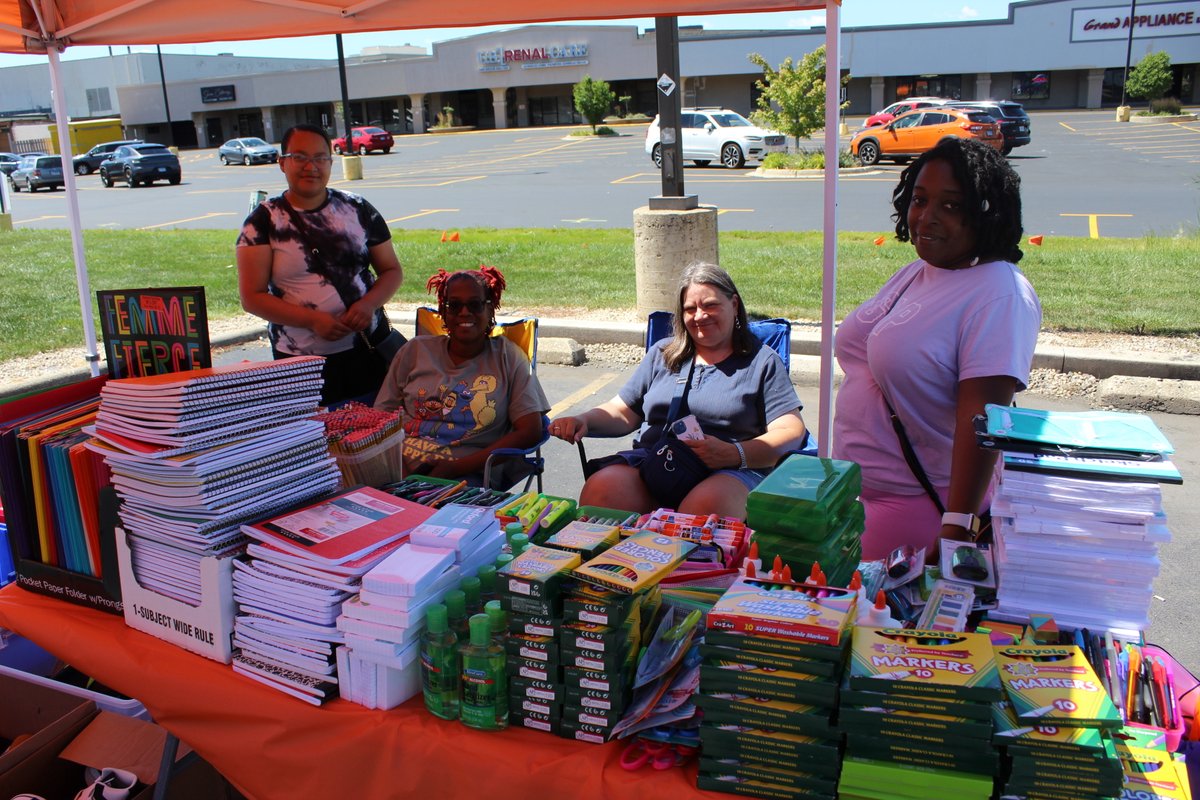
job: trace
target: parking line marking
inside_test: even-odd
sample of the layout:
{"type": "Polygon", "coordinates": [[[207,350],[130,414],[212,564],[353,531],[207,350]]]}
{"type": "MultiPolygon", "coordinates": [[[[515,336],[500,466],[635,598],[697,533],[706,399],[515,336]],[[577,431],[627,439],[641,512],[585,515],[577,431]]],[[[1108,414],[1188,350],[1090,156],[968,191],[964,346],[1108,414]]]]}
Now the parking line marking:
{"type": "Polygon", "coordinates": [[[1059,125],[1060,125],[1066,129],[1073,132],[1077,132],[1077,130],[1064,122],[1059,121],[1059,125]]]}
{"type": "Polygon", "coordinates": [[[721,208],[717,210],[718,216],[725,213],[730,212],[752,212],[756,209],[730,208],[721,208]]]}
{"type": "Polygon", "coordinates": [[[595,219],[589,218],[583,217],[585,218],[571,219],[563,219],[560,221],[564,222],[580,224],[587,222],[602,223],[608,221],[603,219],[595,219]]]}
{"type": "Polygon", "coordinates": [[[219,216],[234,216],[235,212],[210,212],[201,216],[170,221],[142,227],[136,230],[149,230],[170,225],[175,225],[186,222],[204,220],[219,216]]]}
{"type": "Polygon", "coordinates": [[[602,374],[595,380],[559,401],[550,410],[548,415],[552,418],[560,415],[571,408],[578,401],[601,390],[606,385],[619,377],[619,373],[609,373],[602,374]]]}
{"type": "Polygon", "coordinates": [[[1132,214],[1085,213],[1061,213],[1060,216],[1069,217],[1087,217],[1089,221],[1089,234],[1090,238],[1096,239],[1100,238],[1098,230],[1098,217],[1132,217],[1132,214]]]}
{"type": "Polygon", "coordinates": [[[422,209],[420,212],[402,217],[388,220],[385,221],[389,224],[412,219],[432,214],[446,212],[458,212],[460,209],[422,209]]]}
{"type": "Polygon", "coordinates": [[[23,224],[52,219],[65,219],[66,215],[44,215],[39,217],[23,220],[14,220],[13,224],[23,224]]]}

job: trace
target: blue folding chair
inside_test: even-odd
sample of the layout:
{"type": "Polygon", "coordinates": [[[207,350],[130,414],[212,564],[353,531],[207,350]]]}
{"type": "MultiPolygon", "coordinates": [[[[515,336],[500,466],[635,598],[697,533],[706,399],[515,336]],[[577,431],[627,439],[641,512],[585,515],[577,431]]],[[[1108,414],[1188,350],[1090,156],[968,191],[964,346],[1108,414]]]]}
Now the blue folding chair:
{"type": "MultiPolygon", "coordinates": [[[[782,318],[749,321],[749,330],[767,346],[774,350],[780,357],[786,369],[790,369],[790,344],[791,322],[782,318]]],[[[673,312],[659,310],[653,312],[648,316],[644,344],[646,350],[661,340],[672,335],[673,312]]],[[[795,453],[817,456],[817,441],[811,431],[806,430],[806,437],[800,449],[790,451],[784,457],[795,453]]],[[[583,473],[587,475],[587,458],[583,440],[577,443],[583,473]]]]}

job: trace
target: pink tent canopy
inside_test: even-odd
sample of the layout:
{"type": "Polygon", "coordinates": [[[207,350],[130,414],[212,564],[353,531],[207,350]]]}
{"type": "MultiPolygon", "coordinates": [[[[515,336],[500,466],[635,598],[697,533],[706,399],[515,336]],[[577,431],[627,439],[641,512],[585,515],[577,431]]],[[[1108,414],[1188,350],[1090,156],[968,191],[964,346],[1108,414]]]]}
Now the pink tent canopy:
{"type": "MultiPolygon", "coordinates": [[[[179,0],[0,0],[0,53],[47,53],[51,72],[53,98],[60,142],[69,142],[65,101],[59,67],[59,53],[70,45],[119,45],[190,43],[441,27],[451,27],[636,17],[826,9],[827,88],[825,145],[826,163],[837,164],[841,0],[593,0],[586,4],[565,0],[410,0],[179,0]]],[[[836,170],[827,170],[825,182],[824,271],[820,419],[817,429],[823,455],[828,453],[832,424],[832,342],[836,270],[836,170]]],[[[64,177],[88,360],[95,375],[98,370],[97,346],[91,312],[91,299],[70,153],[64,151],[64,177]]]]}

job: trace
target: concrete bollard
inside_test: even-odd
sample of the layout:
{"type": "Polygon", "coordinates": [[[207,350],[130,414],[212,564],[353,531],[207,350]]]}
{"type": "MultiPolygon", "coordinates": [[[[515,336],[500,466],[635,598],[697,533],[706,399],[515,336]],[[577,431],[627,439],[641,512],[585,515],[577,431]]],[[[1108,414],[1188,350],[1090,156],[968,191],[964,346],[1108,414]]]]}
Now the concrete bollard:
{"type": "Polygon", "coordinates": [[[1131,115],[1131,106],[1117,106],[1115,121],[1120,122],[1129,122],[1131,115]]]}
{"type": "Polygon", "coordinates": [[[644,316],[656,310],[674,310],[677,301],[678,279],[684,268],[695,260],[718,264],[718,242],[717,207],[703,206],[688,210],[654,210],[644,206],[634,211],[634,249],[637,311],[644,316]]]}
{"type": "Polygon", "coordinates": [[[357,155],[351,155],[347,154],[342,156],[343,179],[348,180],[363,180],[363,173],[362,158],[357,155]]]}

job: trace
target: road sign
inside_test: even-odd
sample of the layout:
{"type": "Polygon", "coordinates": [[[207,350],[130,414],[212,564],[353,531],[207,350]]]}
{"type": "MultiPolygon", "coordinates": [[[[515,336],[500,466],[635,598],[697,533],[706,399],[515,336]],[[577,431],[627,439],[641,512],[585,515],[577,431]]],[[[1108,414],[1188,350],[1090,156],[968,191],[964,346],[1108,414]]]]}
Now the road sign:
{"type": "Polygon", "coordinates": [[[664,72],[658,80],[657,83],[658,88],[663,95],[668,97],[672,94],[676,87],[676,82],[664,72]]]}

